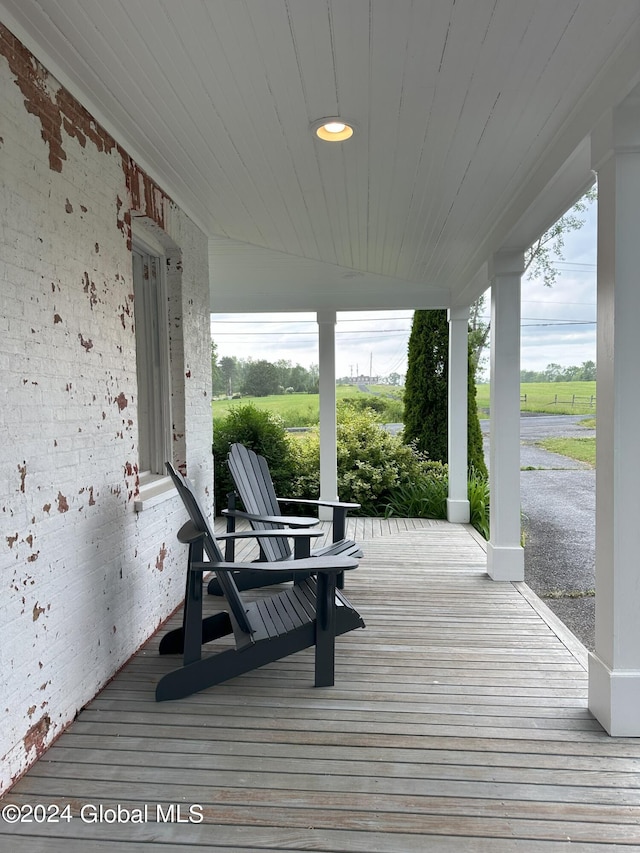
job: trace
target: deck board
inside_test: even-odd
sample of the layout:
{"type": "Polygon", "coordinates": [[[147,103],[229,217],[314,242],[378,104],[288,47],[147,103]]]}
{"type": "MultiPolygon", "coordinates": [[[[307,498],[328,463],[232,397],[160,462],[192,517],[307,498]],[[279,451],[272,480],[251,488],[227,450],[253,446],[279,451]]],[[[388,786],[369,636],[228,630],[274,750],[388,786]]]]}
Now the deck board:
{"type": "MultiPolygon", "coordinates": [[[[349,519],[349,535],[362,542],[365,555],[358,570],[347,575],[347,590],[368,626],[338,638],[334,688],[313,688],[313,650],[305,651],[178,702],[154,703],[155,682],[177,662],[157,655],[160,632],[81,713],[68,730],[16,785],[3,803],[72,804],[72,821],[53,824],[0,825],[0,848],[21,851],[123,853],[156,848],[160,851],[324,851],[422,853],[426,850],[489,853],[553,853],[571,848],[584,851],[640,850],[640,739],[608,737],[587,710],[586,652],[524,584],[494,583],[486,577],[483,545],[467,526],[416,520],[349,519]],[[148,809],[146,824],[91,822],[78,816],[85,805],[148,809]],[[157,820],[156,805],[182,804],[181,822],[157,820]],[[202,805],[202,823],[188,823],[188,807],[202,805]]],[[[205,595],[206,611],[215,612],[221,601],[205,595]]],[[[243,560],[256,553],[242,543],[243,560]]]]}

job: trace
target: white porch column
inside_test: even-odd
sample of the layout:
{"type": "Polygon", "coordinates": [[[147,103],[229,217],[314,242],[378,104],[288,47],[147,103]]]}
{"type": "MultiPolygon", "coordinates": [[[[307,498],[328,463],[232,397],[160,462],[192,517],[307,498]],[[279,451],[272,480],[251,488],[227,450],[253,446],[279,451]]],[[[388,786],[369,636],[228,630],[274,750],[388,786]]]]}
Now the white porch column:
{"type": "Polygon", "coordinates": [[[637,327],[640,316],[640,92],[639,88],[619,107],[608,113],[592,135],[592,163],[598,174],[597,371],[598,399],[596,502],[596,622],[595,653],[589,655],[589,709],[612,736],[640,736],[640,570],[637,529],[640,517],[640,454],[638,446],[638,426],[640,422],[640,396],[637,391],[640,366],[640,338],[637,327]]]}
{"type": "MultiPolygon", "coordinates": [[[[319,395],[320,467],[320,499],[333,501],[337,500],[337,452],[335,343],[336,312],[329,310],[317,311],[317,320],[319,328],[319,395]]],[[[325,520],[332,520],[331,508],[320,507],[319,517],[325,520]]]]}
{"type": "Polygon", "coordinates": [[[524,577],[524,551],[521,545],[520,490],[520,363],[521,279],[524,268],[524,254],[520,251],[504,251],[494,255],[489,270],[491,285],[490,435],[490,540],[488,544],[487,572],[492,579],[502,581],[522,581],[524,577]]]}
{"type": "Polygon", "coordinates": [[[448,310],[449,330],[448,420],[448,482],[447,519],[452,522],[468,523],[470,519],[467,479],[468,427],[468,332],[469,307],[448,310]]]}

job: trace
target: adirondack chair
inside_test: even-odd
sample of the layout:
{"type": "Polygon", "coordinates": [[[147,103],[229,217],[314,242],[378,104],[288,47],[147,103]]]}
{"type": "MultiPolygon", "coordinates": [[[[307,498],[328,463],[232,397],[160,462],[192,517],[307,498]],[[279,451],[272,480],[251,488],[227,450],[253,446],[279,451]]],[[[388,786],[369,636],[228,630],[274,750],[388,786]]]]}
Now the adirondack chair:
{"type": "MultiPolygon", "coordinates": [[[[315,549],[310,548],[309,540],[298,539],[292,552],[287,536],[258,537],[260,548],[260,561],[283,562],[306,557],[321,557],[341,554],[358,558],[363,556],[362,551],[356,542],[345,537],[347,515],[349,510],[359,508],[360,504],[336,501],[277,497],[266,459],[240,443],[233,443],[228,454],[228,465],[237,491],[228,495],[229,505],[223,513],[227,518],[227,532],[235,531],[235,518],[247,519],[255,531],[291,528],[297,529],[310,528],[318,524],[318,518],[301,516],[283,516],[280,505],[293,504],[332,507],[332,541],[330,545],[315,549]],[[236,509],[236,497],[240,497],[246,511],[236,509]],[[310,550],[305,551],[306,544],[310,550]]],[[[276,581],[259,574],[238,576],[235,581],[244,589],[295,579],[290,571],[284,570],[276,581]]],[[[220,596],[223,592],[215,577],[209,584],[208,593],[220,596]]],[[[225,556],[227,560],[234,561],[233,543],[230,539],[225,556]]],[[[340,575],[337,582],[339,588],[343,588],[344,576],[340,575]]]]}
{"type": "MultiPolygon", "coordinates": [[[[227,563],[189,482],[167,462],[166,467],[181,497],[190,519],[179,530],[178,539],[189,547],[183,626],[166,634],[160,642],[160,654],[181,653],[184,665],[161,678],[156,688],[156,701],[179,699],[315,645],[315,686],[332,686],[334,682],[335,637],[365,624],[348,600],[336,587],[337,573],[358,567],[353,557],[337,556],[300,560],[295,563],[294,573],[304,576],[304,580],[283,591],[250,603],[241,597],[232,572],[255,571],[255,564],[227,563]],[[202,574],[214,570],[225,594],[228,610],[202,619],[202,574]],[[202,646],[212,640],[232,633],[235,638],[235,647],[202,657],[202,646]],[[315,577],[307,576],[312,567],[315,577]]],[[[266,574],[280,570],[279,564],[263,563],[259,569],[266,574]]],[[[231,534],[236,537],[255,536],[253,530],[231,534]]]]}

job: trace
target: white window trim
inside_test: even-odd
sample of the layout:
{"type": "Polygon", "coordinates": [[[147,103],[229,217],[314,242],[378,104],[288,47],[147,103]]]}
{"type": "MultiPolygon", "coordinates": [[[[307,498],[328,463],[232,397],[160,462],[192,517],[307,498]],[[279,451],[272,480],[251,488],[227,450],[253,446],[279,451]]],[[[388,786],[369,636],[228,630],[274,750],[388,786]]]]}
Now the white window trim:
{"type": "Polygon", "coordinates": [[[177,493],[173,482],[169,476],[155,475],[148,472],[142,472],[139,476],[139,490],[134,502],[134,511],[139,512],[150,509],[175,497],[177,493]]]}
{"type": "MultiPolygon", "coordinates": [[[[160,375],[159,379],[161,388],[160,403],[162,410],[162,423],[167,425],[167,435],[162,439],[165,445],[165,452],[160,455],[171,457],[171,402],[169,348],[169,326],[166,312],[161,312],[159,335],[159,344],[162,362],[168,367],[160,375]]],[[[170,477],[149,471],[142,471],[139,475],[139,491],[134,501],[134,510],[138,512],[151,508],[175,496],[175,489],[170,477]]],[[[168,300],[165,263],[166,257],[165,249],[149,231],[133,219],[133,247],[137,252],[159,258],[160,266],[158,273],[159,301],[164,305],[168,305],[168,300]]]]}

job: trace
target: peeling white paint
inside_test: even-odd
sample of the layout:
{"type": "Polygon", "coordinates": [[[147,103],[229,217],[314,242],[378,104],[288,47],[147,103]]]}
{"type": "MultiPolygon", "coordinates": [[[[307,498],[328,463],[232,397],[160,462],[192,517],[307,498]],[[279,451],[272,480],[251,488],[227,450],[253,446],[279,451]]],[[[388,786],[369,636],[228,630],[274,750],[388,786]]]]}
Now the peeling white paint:
{"type": "MultiPolygon", "coordinates": [[[[123,151],[94,143],[97,125],[73,129],[65,117],[61,131],[63,156],[55,168],[39,117],[27,109],[25,96],[3,52],[0,32],[0,102],[3,169],[0,176],[1,302],[0,371],[3,377],[2,445],[5,450],[0,461],[0,623],[4,628],[0,652],[2,726],[0,730],[1,793],[29,766],[178,604],[183,590],[184,552],[173,537],[184,519],[177,497],[136,516],[131,498],[137,483],[137,393],[133,293],[130,248],[131,181],[135,180],[135,200],[142,205],[150,188],[134,163],[123,169],[123,151]]],[[[171,351],[175,401],[181,436],[175,458],[203,488],[212,482],[211,442],[208,266],[206,237],[155,187],[151,193],[154,216],[162,215],[166,235],[182,268],[170,274],[171,351]],[[184,380],[186,363],[193,377],[184,380]]],[[[67,93],[31,61],[42,80],[43,92],[52,103],[67,93]]]]}

